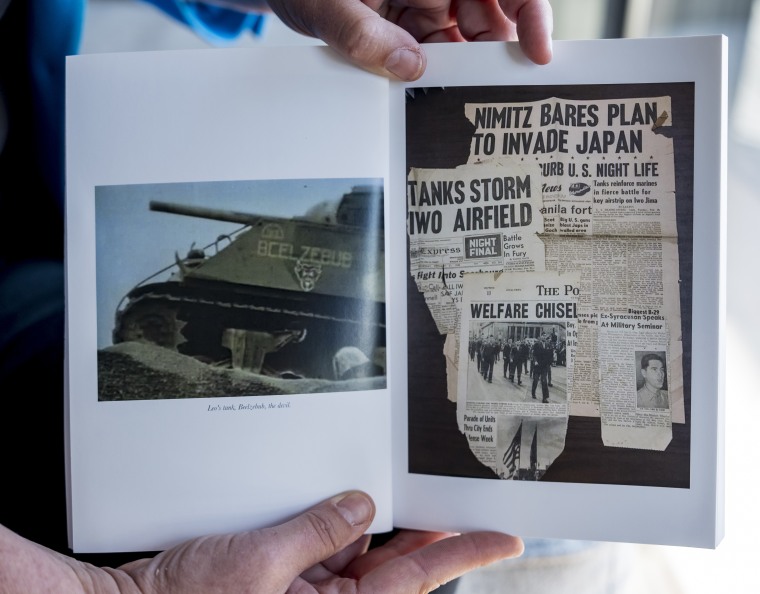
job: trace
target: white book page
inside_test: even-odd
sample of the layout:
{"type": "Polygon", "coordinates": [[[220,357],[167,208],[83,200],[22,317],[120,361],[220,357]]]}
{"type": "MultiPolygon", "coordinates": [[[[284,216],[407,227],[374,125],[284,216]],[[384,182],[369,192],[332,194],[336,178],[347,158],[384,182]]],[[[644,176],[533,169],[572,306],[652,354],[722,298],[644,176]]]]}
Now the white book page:
{"type": "MultiPolygon", "coordinates": [[[[539,480],[499,480],[496,473],[476,459],[457,425],[454,383],[446,374],[459,353],[449,341],[431,334],[423,357],[418,357],[419,336],[407,333],[425,314],[424,303],[412,279],[393,278],[390,301],[408,303],[410,321],[396,309],[389,324],[393,344],[410,347],[394,351],[392,362],[398,372],[393,376],[394,516],[396,526],[447,531],[498,530],[526,537],[600,540],[715,547],[723,536],[723,387],[724,383],[726,38],[716,36],[703,38],[555,42],[553,62],[545,66],[534,65],[523,56],[516,44],[427,45],[428,69],[415,84],[391,84],[391,193],[394,197],[391,227],[405,229],[408,167],[436,167],[420,147],[409,147],[406,118],[409,90],[426,101],[460,92],[459,87],[522,87],[521,93],[540,95],[541,87],[548,87],[547,99],[561,93],[575,100],[585,92],[578,85],[592,85],[590,101],[618,92],[609,86],[658,85],[656,90],[693,92],[693,101],[676,101],[673,117],[686,117],[693,128],[693,147],[686,147],[688,177],[676,180],[676,194],[685,182],[690,194],[677,196],[693,206],[693,225],[679,231],[679,240],[694,236],[680,260],[686,260],[691,292],[680,298],[686,336],[691,335],[683,350],[692,365],[684,367],[684,385],[687,398],[686,419],[674,417],[674,440],[663,453],[603,446],[598,416],[571,417],[562,453],[539,480]],[[420,359],[428,376],[417,381],[412,395],[407,377],[420,376],[420,359]],[[665,470],[672,460],[678,470],[679,482],[665,470]],[[409,164],[405,159],[416,150],[417,162],[409,164]]],[[[445,122],[451,118],[464,119],[464,112],[454,101],[448,113],[441,107],[434,124],[427,127],[431,155],[445,150],[445,122]]],[[[407,253],[400,237],[390,246],[392,269],[408,270],[407,253]]],[[[514,438],[502,436],[495,465],[515,463],[514,438]]],[[[472,436],[499,432],[486,413],[485,428],[476,427],[470,417],[472,436]]],[[[527,459],[530,443],[523,435],[522,458],[527,459]]],[[[500,361],[493,382],[502,382],[500,361]]],[[[682,144],[677,144],[676,159],[683,158],[682,144]]],[[[676,176],[681,175],[683,162],[677,161],[676,176]]],[[[540,160],[549,161],[547,152],[539,151],[540,160]]]]}
{"type": "MultiPolygon", "coordinates": [[[[108,318],[98,313],[108,297],[104,279],[124,282],[127,290],[145,277],[134,278],[136,263],[167,247],[188,217],[147,212],[147,201],[157,197],[180,201],[192,194],[196,205],[273,216],[292,216],[307,202],[294,203],[295,213],[284,208],[294,191],[312,206],[315,198],[340,198],[341,193],[368,180],[387,186],[387,81],[347,65],[326,47],[262,48],[247,50],[210,50],[77,56],[67,62],[67,277],[68,469],[70,543],[75,552],[153,551],[166,548],[192,536],[273,525],[342,490],[358,488],[373,494],[378,510],[373,531],[391,529],[390,410],[388,388],[319,393],[190,397],[180,392],[149,400],[99,401],[98,350],[107,344],[118,298],[108,318]],[[102,227],[95,196],[112,193],[110,222],[102,227]],[[111,254],[112,246],[121,245],[120,255],[111,254]],[[266,195],[262,188],[281,192],[266,195]]],[[[175,250],[182,255],[193,241],[206,242],[194,226],[162,258],[172,264],[175,250]]],[[[333,251],[308,256],[313,259],[350,258],[336,239],[333,251]]]]}

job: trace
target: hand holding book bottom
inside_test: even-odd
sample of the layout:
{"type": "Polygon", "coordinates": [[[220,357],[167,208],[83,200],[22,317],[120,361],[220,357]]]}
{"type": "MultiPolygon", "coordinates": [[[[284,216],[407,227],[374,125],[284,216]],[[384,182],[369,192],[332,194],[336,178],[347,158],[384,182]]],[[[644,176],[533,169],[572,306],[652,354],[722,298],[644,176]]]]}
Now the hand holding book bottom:
{"type": "Polygon", "coordinates": [[[131,562],[116,569],[96,567],[53,552],[29,541],[0,526],[0,585],[4,591],[15,592],[56,590],[70,592],[80,591],[162,593],[223,591],[228,593],[305,591],[330,592],[360,591],[389,593],[428,592],[468,571],[493,562],[521,554],[524,546],[519,538],[495,532],[482,532],[456,535],[436,532],[402,531],[382,546],[368,550],[370,537],[364,534],[375,514],[374,502],[364,492],[352,491],[334,496],[281,525],[253,531],[196,538],[149,558],[131,562]]]}

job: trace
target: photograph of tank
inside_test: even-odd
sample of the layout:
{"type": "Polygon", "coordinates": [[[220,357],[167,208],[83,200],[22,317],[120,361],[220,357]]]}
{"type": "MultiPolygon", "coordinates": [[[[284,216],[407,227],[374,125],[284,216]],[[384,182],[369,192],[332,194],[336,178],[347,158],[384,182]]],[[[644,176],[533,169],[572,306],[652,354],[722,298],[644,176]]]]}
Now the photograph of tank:
{"type": "Polygon", "coordinates": [[[99,186],[95,192],[99,401],[284,394],[385,388],[385,292],[383,186],[380,179],[297,179],[99,186]]]}

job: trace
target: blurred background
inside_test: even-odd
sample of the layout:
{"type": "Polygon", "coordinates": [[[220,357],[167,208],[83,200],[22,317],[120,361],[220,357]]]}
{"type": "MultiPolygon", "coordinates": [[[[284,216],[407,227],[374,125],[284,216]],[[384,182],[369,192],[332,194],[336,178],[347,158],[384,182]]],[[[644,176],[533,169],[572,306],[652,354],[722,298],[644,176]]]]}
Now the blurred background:
{"type": "MultiPolygon", "coordinates": [[[[728,185],[728,308],[726,346],[726,537],[716,550],[698,550],[678,547],[615,545],[626,579],[615,592],[646,592],[650,594],[705,594],[719,591],[760,592],[760,573],[754,566],[760,551],[755,530],[760,528],[760,506],[755,498],[760,494],[760,477],[754,470],[756,455],[754,419],[760,419],[760,404],[750,372],[760,351],[754,340],[760,335],[760,318],[755,310],[760,282],[756,273],[755,251],[750,240],[757,231],[752,222],[760,219],[760,197],[753,180],[760,163],[760,115],[756,108],[760,102],[760,0],[553,0],[556,39],[677,36],[703,34],[726,34],[729,39],[728,185]]],[[[209,47],[207,43],[148,4],[136,0],[89,0],[81,53],[209,47]]],[[[260,38],[244,37],[233,42],[237,48],[261,44],[312,44],[318,42],[292,32],[271,17],[260,38]]],[[[488,580],[464,579],[457,594],[513,591],[507,578],[492,571],[488,580]]],[[[566,591],[555,587],[552,594],[566,591]]]]}

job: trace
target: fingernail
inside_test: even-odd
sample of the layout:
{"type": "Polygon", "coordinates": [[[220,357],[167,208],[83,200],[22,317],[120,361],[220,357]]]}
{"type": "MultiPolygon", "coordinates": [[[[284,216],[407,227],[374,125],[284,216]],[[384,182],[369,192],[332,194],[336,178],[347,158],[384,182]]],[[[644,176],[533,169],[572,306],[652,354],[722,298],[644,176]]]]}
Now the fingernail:
{"type": "Polygon", "coordinates": [[[423,62],[420,51],[407,48],[399,48],[392,52],[385,63],[385,68],[400,79],[409,81],[417,79],[421,73],[423,62]]]}
{"type": "Polygon", "coordinates": [[[344,496],[343,498],[336,501],[336,508],[345,519],[353,526],[357,526],[368,522],[372,513],[372,506],[367,496],[361,493],[353,492],[344,496]]]}

